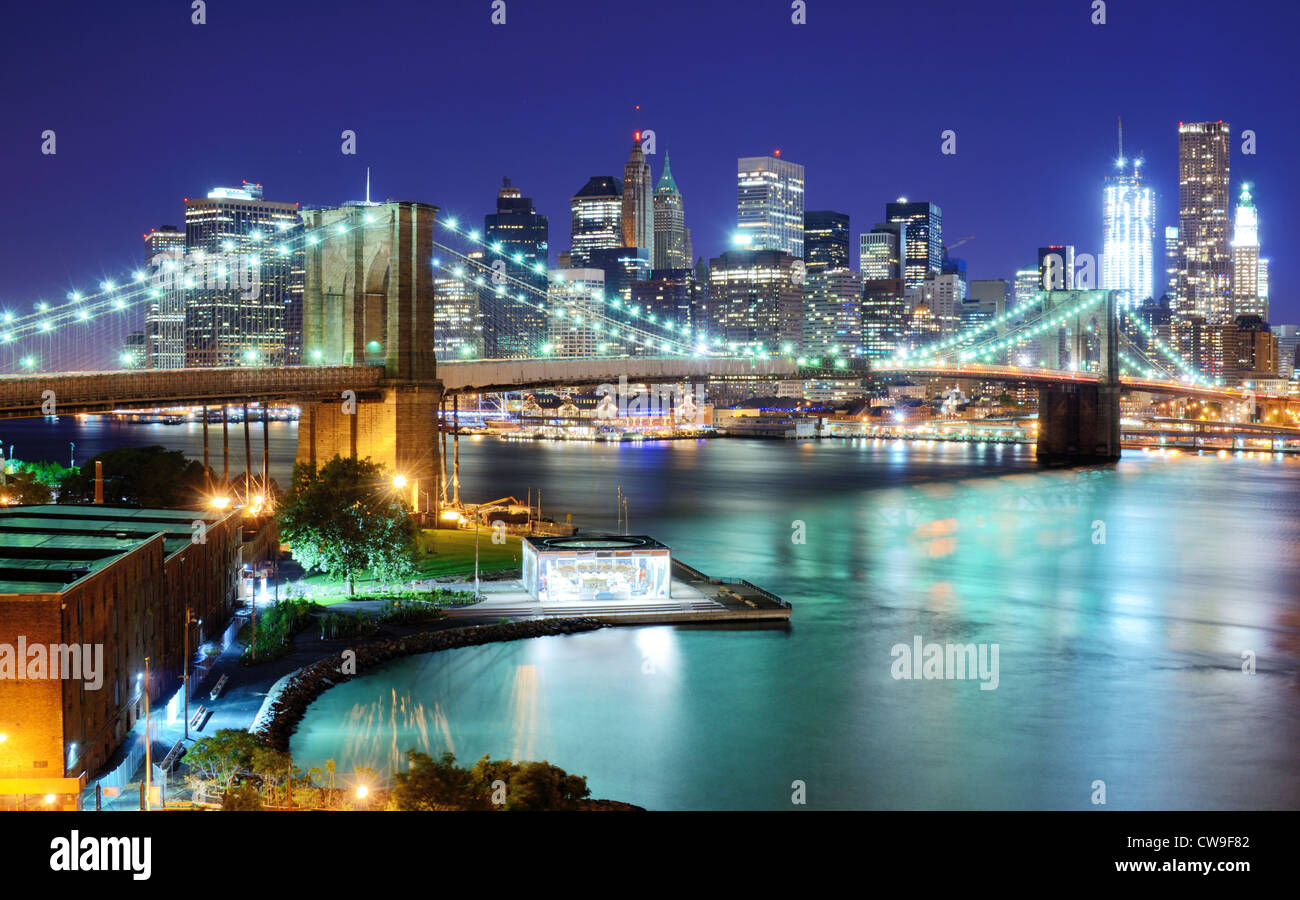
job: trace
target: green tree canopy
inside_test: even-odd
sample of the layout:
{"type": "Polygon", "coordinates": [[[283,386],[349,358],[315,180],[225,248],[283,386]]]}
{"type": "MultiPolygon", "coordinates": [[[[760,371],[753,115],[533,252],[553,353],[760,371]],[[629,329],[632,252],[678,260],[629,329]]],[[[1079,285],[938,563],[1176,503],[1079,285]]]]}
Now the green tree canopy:
{"type": "Polygon", "coordinates": [[[110,450],[93,457],[80,467],[80,471],[69,471],[61,480],[59,502],[63,504],[83,504],[93,502],[95,462],[102,461],[105,503],[157,508],[176,508],[193,507],[203,504],[209,476],[201,462],[187,459],[182,452],[154,445],[146,447],[126,447],[110,450]]]}
{"type": "Polygon", "coordinates": [[[394,772],[390,803],[394,809],[420,811],[486,809],[491,808],[489,796],[475,781],[470,771],[456,766],[454,754],[447,752],[436,760],[427,754],[411,749],[407,753],[409,764],[408,772],[394,772]]]}
{"type": "Polygon", "coordinates": [[[404,502],[397,495],[383,466],[368,459],[360,460],[336,456],[318,470],[308,462],[295,465],[292,486],[281,503],[278,518],[282,536],[292,547],[293,555],[305,568],[323,572],[332,578],[345,580],[352,594],[354,578],[368,568],[376,578],[392,580],[406,577],[413,569],[417,529],[404,502]]]}
{"type": "Polygon", "coordinates": [[[190,779],[196,787],[203,784],[211,785],[223,791],[228,790],[238,773],[251,767],[255,759],[271,749],[256,736],[248,731],[237,729],[222,729],[212,735],[201,738],[188,750],[184,758],[189,770],[190,779]]]}

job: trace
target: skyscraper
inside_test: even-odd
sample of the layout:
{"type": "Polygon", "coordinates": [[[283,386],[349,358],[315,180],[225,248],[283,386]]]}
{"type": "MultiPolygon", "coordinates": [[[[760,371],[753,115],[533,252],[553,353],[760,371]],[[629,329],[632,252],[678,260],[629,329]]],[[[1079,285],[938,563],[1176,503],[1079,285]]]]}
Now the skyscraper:
{"type": "Polygon", "coordinates": [[[157,294],[152,296],[146,311],[145,328],[144,366],[148,368],[171,369],[185,368],[185,324],[184,289],[178,280],[183,263],[185,233],[175,226],[165,225],[144,235],[146,264],[145,270],[157,294]],[[178,278],[171,277],[174,271],[178,278]]]}
{"type": "Polygon", "coordinates": [[[591,327],[600,317],[602,304],[598,297],[603,296],[605,287],[604,272],[598,269],[569,269],[550,271],[548,305],[554,313],[563,313],[549,316],[546,328],[548,343],[544,348],[546,355],[577,357],[590,357],[602,352],[601,347],[606,338],[591,327]]]}
{"type": "Polygon", "coordinates": [[[804,303],[802,333],[802,353],[817,357],[827,356],[846,357],[859,355],[862,340],[861,281],[859,274],[846,267],[818,268],[808,273],[804,286],[804,303]]]}
{"type": "Polygon", "coordinates": [[[905,197],[895,202],[887,203],[885,213],[887,222],[904,224],[903,278],[908,287],[919,287],[929,273],[940,273],[943,265],[942,216],[941,208],[932,203],[920,201],[909,202],[905,197]]]}
{"type": "Polygon", "coordinates": [[[262,185],[245,182],[239,187],[217,187],[204,198],[185,198],[186,249],[183,282],[185,301],[186,367],[234,366],[280,366],[292,363],[287,345],[301,346],[301,311],[303,284],[302,251],[289,249],[302,225],[297,204],[264,200],[262,185]],[[286,321],[298,321],[298,334],[287,336],[286,321]]]}
{"type": "Polygon", "coordinates": [[[803,166],[783,159],[778,149],[771,157],[738,158],[737,205],[738,244],[746,250],[778,250],[797,258],[804,257],[804,203],[805,175],[803,166]]]}
{"type": "Polygon", "coordinates": [[[1165,285],[1164,289],[1172,308],[1178,308],[1177,298],[1179,289],[1182,264],[1179,249],[1178,230],[1177,226],[1166,226],[1165,231],[1165,285]]]}
{"type": "Polygon", "coordinates": [[[622,201],[622,246],[646,248],[648,258],[653,262],[655,255],[655,239],[652,172],[641,146],[641,135],[639,131],[635,133],[625,170],[622,201]]]}
{"type": "Polygon", "coordinates": [[[1128,160],[1123,157],[1122,152],[1116,162],[1117,173],[1106,178],[1103,193],[1103,257],[1101,279],[1102,289],[1121,291],[1120,302],[1132,308],[1154,295],[1155,284],[1153,246],[1155,227],[1154,190],[1141,176],[1142,158],[1128,160]]]}
{"type": "Polygon", "coordinates": [[[1259,232],[1258,212],[1254,205],[1250,184],[1243,182],[1234,216],[1234,226],[1232,242],[1232,316],[1257,316],[1266,321],[1268,317],[1267,301],[1259,296],[1259,232]]]}
{"type": "Polygon", "coordinates": [[[1042,275],[1037,267],[1025,267],[1016,271],[1014,281],[1012,301],[1012,309],[1017,310],[1017,317],[1022,317],[1034,308],[1036,295],[1042,291],[1042,275]]]}
{"type": "Polygon", "coordinates": [[[877,223],[871,230],[860,235],[860,270],[864,280],[884,280],[901,279],[903,275],[902,255],[905,244],[905,225],[898,223],[877,223]]]}
{"type": "Polygon", "coordinates": [[[803,292],[796,276],[796,257],[779,250],[731,250],[712,260],[710,267],[709,304],[709,333],[740,350],[748,347],[776,353],[786,344],[797,345],[802,339],[802,310],[803,292]]]}
{"type": "Polygon", "coordinates": [[[808,273],[831,269],[848,269],[850,265],[850,217],[846,214],[828,210],[804,212],[804,262],[808,273]]]}
{"type": "Polygon", "coordinates": [[[863,280],[861,307],[862,349],[866,357],[875,359],[893,357],[904,345],[910,319],[904,296],[905,286],[901,278],[887,279],[863,280]]]}
{"type": "Polygon", "coordinates": [[[1179,123],[1179,245],[1181,272],[1175,315],[1202,315],[1210,325],[1231,322],[1230,282],[1231,268],[1228,227],[1230,154],[1230,127],[1226,122],[1179,123]]]}
{"type": "MultiPolygon", "coordinates": [[[[508,178],[504,178],[498,193],[496,212],[485,216],[484,243],[496,254],[507,259],[506,274],[524,282],[541,292],[547,292],[546,273],[549,261],[548,219],[536,211],[531,198],[524,197],[508,178]]],[[[545,327],[546,319],[538,295],[523,289],[524,300],[519,300],[520,286],[507,281],[494,283],[493,289],[479,292],[484,320],[485,353],[494,358],[514,358],[535,355],[538,336],[545,327]]],[[[486,261],[490,266],[495,260],[489,255],[486,261]]]]}
{"type": "Polygon", "coordinates": [[[1074,272],[1074,256],[1075,248],[1071,245],[1051,245],[1038,248],[1038,291],[1066,291],[1075,289],[1074,272]]]}
{"type": "Polygon", "coordinates": [[[574,269],[588,266],[591,250],[609,249],[623,246],[622,213],[622,193],[619,180],[612,176],[593,176],[571,200],[571,227],[570,264],[574,269]]]}
{"type": "Polygon", "coordinates": [[[682,195],[671,173],[669,156],[665,153],[664,168],[653,197],[654,238],[653,243],[653,266],[654,270],[687,269],[693,265],[693,252],[689,230],[684,223],[684,207],[682,195]]]}

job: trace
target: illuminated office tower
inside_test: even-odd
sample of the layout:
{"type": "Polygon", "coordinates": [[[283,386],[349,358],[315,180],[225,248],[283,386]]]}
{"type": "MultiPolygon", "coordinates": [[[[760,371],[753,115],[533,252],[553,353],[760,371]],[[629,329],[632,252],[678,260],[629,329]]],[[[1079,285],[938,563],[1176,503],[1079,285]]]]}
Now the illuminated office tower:
{"type": "Polygon", "coordinates": [[[1166,226],[1165,231],[1165,292],[1170,302],[1172,308],[1179,308],[1176,299],[1178,295],[1180,276],[1182,266],[1179,248],[1178,231],[1177,226],[1166,226]]]}
{"type": "Polygon", "coordinates": [[[731,250],[712,260],[709,271],[710,281],[708,294],[709,312],[708,331],[712,338],[721,339],[724,346],[734,345],[738,351],[748,347],[767,352],[778,352],[785,344],[797,345],[802,339],[802,310],[803,288],[796,274],[796,256],[778,250],[731,250]]]}
{"type": "Polygon", "coordinates": [[[781,158],[779,149],[770,157],[738,158],[737,207],[737,246],[750,250],[777,250],[802,259],[804,255],[804,167],[781,158]]]}
{"type": "Polygon", "coordinates": [[[1075,267],[1074,258],[1075,248],[1071,245],[1051,245],[1038,248],[1038,291],[1050,290],[1057,291],[1075,289],[1074,272],[1075,267]]]}
{"type": "Polygon", "coordinates": [[[850,265],[850,220],[847,214],[827,210],[804,212],[804,260],[807,273],[832,269],[848,269],[850,265]]]}
{"type": "Polygon", "coordinates": [[[905,298],[905,286],[901,278],[888,279],[864,279],[862,288],[861,313],[862,347],[864,356],[875,359],[892,357],[904,347],[909,324],[909,316],[905,298]]]}
{"type": "Polygon", "coordinates": [[[185,198],[186,249],[184,274],[186,367],[239,366],[281,366],[301,361],[301,313],[304,267],[302,250],[291,249],[302,228],[298,204],[264,200],[262,186],[244,181],[240,187],[216,187],[204,198],[185,198]],[[296,334],[288,333],[297,322],[296,334]]]}
{"type": "Polygon", "coordinates": [[[1141,176],[1142,159],[1125,160],[1122,152],[1116,163],[1119,173],[1106,178],[1103,193],[1103,253],[1101,279],[1101,289],[1120,291],[1120,303],[1130,308],[1153,296],[1155,281],[1153,247],[1155,232],[1155,208],[1153,188],[1141,176]],[[1131,175],[1125,172],[1131,165],[1131,175]]]}
{"type": "MultiPolygon", "coordinates": [[[[490,290],[486,287],[481,288],[466,277],[465,267],[458,265],[459,277],[435,268],[434,291],[436,300],[434,310],[434,357],[440,361],[495,356],[495,352],[485,353],[483,317],[480,301],[480,290],[490,290]]],[[[532,298],[540,304],[540,298],[532,298]]]]}
{"type": "Polygon", "coordinates": [[[944,259],[942,235],[942,213],[940,207],[932,203],[920,201],[909,202],[906,198],[900,198],[895,202],[887,203],[885,213],[887,222],[904,225],[903,266],[903,279],[909,287],[919,287],[930,273],[941,273],[944,259]]]}
{"type": "Polygon", "coordinates": [[[905,242],[905,226],[900,223],[877,223],[869,232],[861,233],[859,245],[860,254],[859,267],[864,281],[902,279],[902,252],[905,242]]]}
{"type": "Polygon", "coordinates": [[[1258,260],[1257,276],[1259,301],[1264,311],[1264,318],[1268,321],[1269,303],[1269,273],[1270,261],[1266,258],[1262,258],[1258,260]]]}
{"type": "Polygon", "coordinates": [[[1230,127],[1226,122],[1179,123],[1179,247],[1181,266],[1176,315],[1202,315],[1210,326],[1231,322],[1231,256],[1229,244],[1229,222],[1230,127]]]}
{"type": "Polygon", "coordinates": [[[605,284],[604,270],[587,268],[577,269],[551,270],[549,279],[548,302],[550,309],[547,330],[548,343],[542,347],[543,355],[553,356],[584,357],[593,356],[608,349],[605,336],[592,327],[599,322],[603,306],[602,300],[605,284]]]}
{"type": "Polygon", "coordinates": [[[1238,204],[1235,210],[1232,249],[1232,316],[1257,316],[1266,321],[1268,316],[1267,301],[1259,296],[1259,232],[1258,212],[1253,202],[1250,183],[1242,183],[1238,204]]]}
{"type": "Polygon", "coordinates": [[[650,279],[632,282],[630,286],[630,300],[639,315],[652,315],[659,321],[672,322],[674,328],[691,325],[697,308],[700,304],[701,285],[697,283],[694,271],[689,268],[656,269],[650,279]]]}
{"type": "Polygon", "coordinates": [[[584,268],[589,264],[591,251],[617,248],[623,246],[622,216],[622,193],[619,180],[611,176],[593,176],[579,192],[571,198],[571,230],[570,265],[574,268],[584,268]]]}
{"type": "MultiPolygon", "coordinates": [[[[496,213],[485,215],[484,242],[491,251],[486,260],[489,267],[499,257],[507,261],[505,273],[544,293],[548,290],[546,273],[549,262],[549,230],[547,217],[536,212],[531,198],[526,197],[504,177],[496,202],[496,213]]],[[[479,292],[479,300],[487,330],[484,350],[493,358],[517,358],[535,355],[537,337],[546,327],[545,314],[538,308],[544,303],[535,291],[529,291],[518,284],[507,281],[479,292]]]]}
{"type": "Polygon", "coordinates": [[[152,230],[143,236],[145,244],[145,272],[151,283],[151,297],[146,311],[145,326],[144,367],[158,369],[176,369],[185,367],[185,316],[183,288],[172,274],[179,275],[184,253],[185,233],[174,226],[166,225],[152,230]]]}
{"type": "Polygon", "coordinates": [[[625,171],[623,186],[621,220],[622,246],[644,248],[652,264],[655,257],[653,186],[651,169],[641,147],[641,135],[639,131],[635,133],[625,171]]]}
{"type": "MultiPolygon", "coordinates": [[[[860,355],[862,336],[861,305],[861,279],[857,273],[845,267],[833,268],[821,268],[808,272],[804,286],[804,305],[802,329],[802,354],[815,357],[847,357],[860,355]]],[[[792,344],[789,349],[781,347],[782,352],[799,351],[798,347],[792,344]]]]}
{"type": "Polygon", "coordinates": [[[1297,356],[1300,351],[1300,326],[1294,325],[1274,325],[1272,330],[1278,341],[1278,377],[1289,379],[1295,377],[1296,370],[1297,356]]]}
{"type": "Polygon", "coordinates": [[[689,228],[684,225],[684,205],[682,195],[671,172],[669,156],[665,153],[664,168],[653,197],[654,236],[652,262],[654,270],[689,269],[694,261],[689,228]]]}
{"type": "Polygon", "coordinates": [[[1036,297],[1042,290],[1041,276],[1038,267],[1026,267],[1016,271],[1014,279],[1012,301],[1012,309],[1017,310],[1017,317],[1022,317],[1030,312],[1037,302],[1036,297]]]}

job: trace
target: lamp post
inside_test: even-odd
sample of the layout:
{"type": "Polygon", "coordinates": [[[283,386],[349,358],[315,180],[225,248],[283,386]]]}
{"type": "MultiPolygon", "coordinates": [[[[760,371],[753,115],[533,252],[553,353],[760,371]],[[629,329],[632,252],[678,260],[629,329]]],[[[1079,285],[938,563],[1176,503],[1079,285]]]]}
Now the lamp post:
{"type": "Polygon", "coordinates": [[[187,606],[185,624],[185,646],[183,682],[184,698],[184,738],[189,739],[188,727],[189,722],[190,678],[189,671],[190,653],[189,648],[190,626],[196,621],[193,617],[192,609],[187,606]]]}

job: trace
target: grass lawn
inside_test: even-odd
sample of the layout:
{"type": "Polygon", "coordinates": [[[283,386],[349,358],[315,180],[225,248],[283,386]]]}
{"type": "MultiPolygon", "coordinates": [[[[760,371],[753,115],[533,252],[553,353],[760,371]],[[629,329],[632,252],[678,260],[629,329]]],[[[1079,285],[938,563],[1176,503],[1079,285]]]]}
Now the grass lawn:
{"type": "MultiPolygon", "coordinates": [[[[421,553],[416,565],[419,576],[425,578],[464,574],[473,575],[475,554],[475,533],[471,531],[440,529],[423,529],[420,536],[421,553]]],[[[486,571],[520,568],[521,562],[521,542],[518,536],[506,535],[504,544],[493,544],[493,531],[483,528],[478,534],[479,570],[486,571]]]]}
{"type": "MultiPolygon", "coordinates": [[[[424,579],[459,575],[472,576],[474,570],[475,532],[444,529],[422,529],[418,537],[419,549],[415,565],[416,569],[413,579],[424,579]]],[[[507,535],[505,544],[493,544],[491,529],[482,529],[478,535],[479,569],[484,572],[506,569],[520,569],[520,537],[507,535]]],[[[312,598],[322,605],[347,602],[346,587],[340,582],[334,582],[323,574],[314,572],[302,578],[305,584],[317,589],[329,586],[338,588],[338,594],[312,598]]],[[[378,583],[367,573],[354,580],[356,594],[364,594],[368,588],[378,583]]]]}

